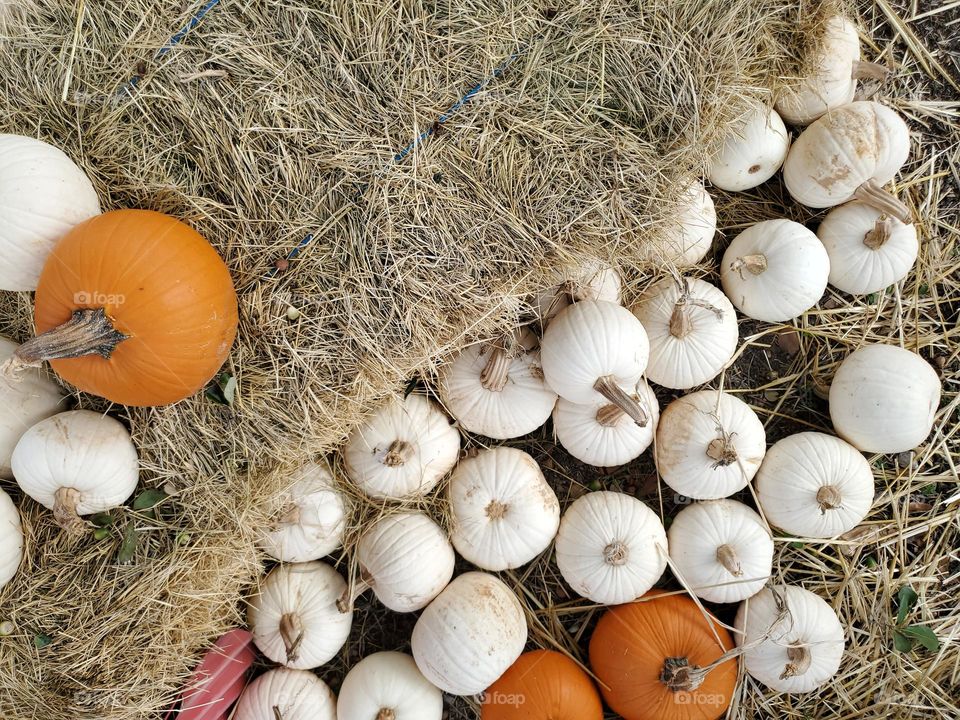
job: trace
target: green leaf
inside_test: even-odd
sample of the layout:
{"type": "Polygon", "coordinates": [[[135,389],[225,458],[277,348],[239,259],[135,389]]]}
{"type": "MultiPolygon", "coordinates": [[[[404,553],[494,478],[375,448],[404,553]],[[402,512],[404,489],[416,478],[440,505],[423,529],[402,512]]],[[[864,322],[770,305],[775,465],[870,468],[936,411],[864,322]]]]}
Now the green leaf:
{"type": "Polygon", "coordinates": [[[109,537],[111,533],[111,529],[108,527],[98,527],[93,531],[93,536],[96,541],[102,541],[109,537]]]}
{"type": "Polygon", "coordinates": [[[598,491],[602,489],[602,484],[598,479],[594,479],[588,486],[591,491],[598,491]]]}
{"type": "Polygon", "coordinates": [[[800,550],[804,548],[805,547],[805,543],[798,541],[794,541],[789,543],[789,547],[793,549],[800,550]]]}
{"type": "Polygon", "coordinates": [[[902,629],[900,632],[907,637],[917,641],[926,649],[932,651],[937,651],[940,646],[938,639],[935,634],[929,627],[922,625],[911,625],[902,629]]]}
{"type": "Polygon", "coordinates": [[[92,523],[99,528],[103,528],[111,526],[115,522],[115,518],[109,512],[101,512],[93,515],[89,518],[92,523]]]}
{"type": "Polygon", "coordinates": [[[904,585],[900,590],[898,594],[897,626],[902,626],[904,623],[909,612],[917,602],[918,596],[914,590],[908,585],[904,585]]]}
{"type": "Polygon", "coordinates": [[[141,492],[134,500],[133,507],[134,511],[143,511],[155,508],[168,497],[162,490],[154,489],[149,489],[141,492]]]}
{"type": "Polygon", "coordinates": [[[237,381],[234,376],[230,376],[228,380],[222,385],[222,394],[227,404],[231,406],[234,404],[237,386],[237,381]]]}
{"type": "Polygon", "coordinates": [[[893,638],[896,651],[903,653],[909,652],[913,647],[914,641],[902,633],[898,630],[894,630],[893,638]]]}
{"type": "Polygon", "coordinates": [[[864,558],[864,563],[868,569],[875,569],[877,566],[877,561],[873,556],[869,555],[864,558]]]}
{"type": "Polygon", "coordinates": [[[230,373],[224,372],[210,385],[206,388],[205,393],[208,398],[219,404],[228,405],[232,405],[234,398],[236,387],[236,380],[230,373]]]}
{"type": "Polygon", "coordinates": [[[117,562],[122,565],[129,565],[133,563],[135,556],[139,537],[135,524],[132,520],[127,525],[124,531],[123,539],[117,555],[117,562]]]}
{"type": "Polygon", "coordinates": [[[41,649],[51,644],[53,640],[50,636],[42,633],[37,633],[39,634],[35,634],[33,640],[35,648],[41,649]]]}

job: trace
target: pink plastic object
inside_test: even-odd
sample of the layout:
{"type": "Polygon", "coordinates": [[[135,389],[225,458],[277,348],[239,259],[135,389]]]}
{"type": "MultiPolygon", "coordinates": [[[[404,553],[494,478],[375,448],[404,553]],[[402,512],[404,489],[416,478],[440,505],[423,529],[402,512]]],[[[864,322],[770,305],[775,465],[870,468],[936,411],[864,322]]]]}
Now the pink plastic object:
{"type": "Polygon", "coordinates": [[[224,720],[232,706],[241,695],[246,685],[246,676],[256,657],[252,645],[252,636],[247,630],[235,629],[223,635],[205,655],[181,695],[180,708],[171,710],[164,720],[224,720]]]}

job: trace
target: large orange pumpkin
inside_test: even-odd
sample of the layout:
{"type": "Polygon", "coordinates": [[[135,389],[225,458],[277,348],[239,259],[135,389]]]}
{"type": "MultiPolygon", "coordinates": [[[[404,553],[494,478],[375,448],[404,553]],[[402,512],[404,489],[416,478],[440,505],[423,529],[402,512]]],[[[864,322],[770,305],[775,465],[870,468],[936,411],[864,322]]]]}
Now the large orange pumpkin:
{"type": "Polygon", "coordinates": [[[731,635],[715,622],[707,620],[694,602],[686,596],[665,594],[661,591],[650,591],[639,601],[611,608],[601,618],[590,640],[589,653],[591,666],[600,683],[603,696],[612,709],[627,720],[714,720],[722,715],[730,704],[737,677],[737,662],[733,659],[727,660],[704,675],[698,671],[716,660],[734,645],[731,635]],[[718,645],[717,636],[724,646],[718,645]]]}
{"type": "Polygon", "coordinates": [[[59,376],[82,390],[125,405],[142,406],[169,404],[191,395],[205,385],[224,363],[236,335],[238,318],[236,294],[226,265],[211,245],[193,229],[171,217],[147,210],[120,210],[99,215],[76,226],[55,246],[41,273],[35,301],[35,324],[38,336],[21,347],[16,358],[22,364],[37,364],[48,359],[59,376]]]}
{"type": "Polygon", "coordinates": [[[602,720],[603,714],[601,699],[591,679],[573,660],[558,652],[547,650],[538,650],[525,653],[483,694],[482,720],[602,720]]]}

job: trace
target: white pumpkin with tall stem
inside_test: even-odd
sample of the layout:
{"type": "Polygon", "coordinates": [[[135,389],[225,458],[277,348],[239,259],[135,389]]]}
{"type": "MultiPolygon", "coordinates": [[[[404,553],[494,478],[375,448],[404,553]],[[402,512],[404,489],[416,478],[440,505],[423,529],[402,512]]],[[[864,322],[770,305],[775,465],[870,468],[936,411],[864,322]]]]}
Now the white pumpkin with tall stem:
{"type": "Polygon", "coordinates": [[[581,265],[566,269],[560,273],[557,283],[538,293],[536,297],[536,310],[541,327],[545,328],[554,317],[574,302],[585,300],[619,303],[620,299],[622,281],[619,271],[599,259],[591,258],[584,261],[581,265]]]}
{"type": "Polygon", "coordinates": [[[305,670],[316,668],[332,659],[345,644],[351,628],[353,616],[352,611],[339,609],[338,603],[347,586],[342,576],[331,566],[321,562],[314,562],[279,565],[269,573],[259,589],[248,601],[247,620],[256,645],[266,657],[289,668],[305,670]]]}
{"type": "Polygon", "coordinates": [[[646,330],[650,346],[646,375],[647,379],[665,387],[675,389],[686,389],[705,383],[720,373],[733,356],[739,336],[735,310],[725,295],[718,289],[705,281],[694,278],[667,278],[654,284],[644,292],[633,311],[646,330]]]}
{"type": "Polygon", "coordinates": [[[541,358],[546,381],[561,397],[575,403],[594,406],[609,403],[619,407],[637,424],[645,425],[650,419],[630,392],[637,385],[647,365],[649,347],[646,333],[642,325],[630,311],[615,303],[599,301],[581,301],[569,307],[557,316],[546,330],[541,345],[541,358]]]}
{"type": "Polygon", "coordinates": [[[397,399],[383,407],[350,435],[343,449],[342,454],[348,477],[368,496],[378,499],[399,500],[422,496],[430,492],[455,465],[459,455],[460,435],[440,408],[427,397],[414,393],[401,400],[397,399]]]}
{"type": "Polygon", "coordinates": [[[691,267],[704,259],[711,249],[716,232],[717,220],[714,201],[700,180],[692,180],[680,193],[676,210],[665,221],[662,232],[650,245],[645,254],[647,260],[658,265],[672,264],[679,268],[691,267]]]}
{"type": "Polygon", "coordinates": [[[22,561],[24,545],[24,537],[19,513],[10,496],[0,488],[0,591],[14,577],[22,561]]]}
{"type": "Polygon", "coordinates": [[[321,679],[311,672],[286,668],[274,668],[254,679],[242,693],[233,716],[232,720],[337,720],[337,701],[331,689],[321,679]]]}
{"type": "Polygon", "coordinates": [[[738,123],[733,126],[720,147],[715,150],[708,165],[707,177],[713,185],[727,191],[742,191],[756,187],[767,181],[779,170],[787,156],[789,145],[789,135],[783,122],[777,112],[764,106],[755,105],[751,108],[738,123]]]}
{"type": "Polygon", "coordinates": [[[259,543],[268,555],[283,562],[303,562],[320,559],[341,546],[346,526],[348,506],[345,496],[337,487],[327,466],[310,461],[292,473],[289,486],[281,495],[275,498],[267,509],[271,524],[262,532],[259,543]]]}
{"type": "Polygon", "coordinates": [[[411,643],[413,656],[420,671],[434,685],[446,693],[463,696],[476,694],[486,689],[512,665],[523,651],[527,638],[527,626],[523,608],[513,591],[499,579],[487,573],[469,572],[457,577],[422,613],[413,630],[411,643]]]}
{"type": "Polygon", "coordinates": [[[601,491],[587,494],[576,500],[563,515],[556,541],[556,561],[562,576],[576,593],[595,602],[605,604],[619,604],[632,601],[647,592],[659,579],[667,564],[668,547],[666,534],[660,518],[643,503],[632,496],[617,492],[601,491]]]}
{"type": "Polygon", "coordinates": [[[507,336],[498,341],[471,346],[458,355],[453,361],[442,367],[439,374],[438,393],[444,406],[464,430],[495,439],[508,439],[522,436],[534,431],[547,421],[558,396],[545,384],[535,337],[528,329],[507,336]]]}
{"type": "Polygon", "coordinates": [[[41,421],[29,429],[18,442],[12,456],[12,468],[18,484],[25,493],[44,506],[53,510],[54,517],[63,529],[74,534],[83,534],[85,526],[81,516],[102,512],[120,506],[134,493],[139,477],[139,465],[137,452],[126,426],[111,417],[84,410],[77,410],[58,414],[41,421]]]}
{"type": "Polygon", "coordinates": [[[839,668],[845,645],[844,631],[835,611],[822,598],[801,587],[789,585],[776,585],[767,587],[740,605],[735,620],[735,637],[743,652],[743,664],[747,673],[776,692],[801,693],[813,691],[830,680],[839,668]]]}
{"type": "Polygon", "coordinates": [[[755,412],[738,397],[715,390],[703,390],[682,397],[672,402],[663,412],[658,427],[656,453],[657,468],[664,481],[675,491],[686,497],[707,500],[727,497],[743,489],[754,476],[761,465],[766,449],[765,429],[755,412]]]}
{"type": "Polygon", "coordinates": [[[757,475],[755,483],[759,502],[769,523],[798,537],[833,538],[854,528],[866,517],[874,499],[874,480],[870,465],[856,448],[833,436],[815,432],[802,432],[781,439],[769,449],[757,475]]]}
{"type": "Polygon", "coordinates": [[[337,703],[337,720],[441,720],[445,713],[442,692],[425,678],[410,655],[398,652],[378,652],[364,658],[347,673],[342,685],[337,703]]]}
{"type": "Polygon", "coordinates": [[[728,246],[721,263],[721,278],[723,289],[735,307],[750,318],[767,322],[784,322],[797,317],[816,305],[826,289],[830,268],[829,258],[823,245],[814,233],[798,223],[783,218],[756,223],[739,234],[728,246]]]}
{"type": "Polygon", "coordinates": [[[525,564],[545,550],[556,535],[560,519],[559,502],[535,460],[529,454],[514,448],[498,447],[480,451],[476,456],[463,459],[449,479],[448,490],[451,515],[451,541],[461,556],[481,569],[499,571],[515,568],[525,564]]]}
{"type": "Polygon", "coordinates": [[[641,455],[653,442],[659,416],[658,400],[648,384],[642,380],[637,385],[633,395],[649,419],[642,426],[633,420],[614,404],[592,405],[579,405],[559,398],[553,413],[553,425],[557,440],[571,455],[585,463],[598,467],[614,467],[626,464],[641,455]]]}
{"type": "Polygon", "coordinates": [[[668,531],[670,557],[689,589],[701,599],[719,603],[730,603],[744,600],[761,590],[770,577],[774,550],[774,543],[767,526],[756,512],[741,502],[725,499],[697,502],[683,509],[676,515],[668,531]]]}
{"type": "Polygon", "coordinates": [[[906,224],[860,201],[852,201],[830,211],[820,224],[817,233],[830,258],[829,283],[841,291],[853,294],[867,294],[881,291],[906,277],[917,258],[919,247],[916,228],[913,224],[906,224]]]}
{"type": "Polygon", "coordinates": [[[910,143],[908,128],[898,114],[890,108],[872,101],[857,101],[831,111],[805,129],[794,143],[784,164],[783,177],[789,193],[796,201],[813,208],[833,207],[854,199],[860,200],[906,223],[911,221],[910,209],[881,186],[892,180],[908,158],[910,143]]]}
{"type": "Polygon", "coordinates": [[[394,612],[411,612],[421,609],[431,602],[449,583],[454,571],[455,554],[447,535],[431,518],[421,512],[411,511],[391,514],[379,519],[363,532],[356,547],[355,556],[359,575],[344,592],[338,601],[338,607],[343,611],[351,610],[358,596],[371,588],[381,603],[394,612]]]}
{"type": "Polygon", "coordinates": [[[856,349],[842,361],[830,386],[829,397],[830,416],[836,433],[862,451],[880,453],[897,453],[912,450],[925,440],[930,433],[940,404],[942,389],[940,380],[933,368],[918,354],[896,346],[873,344],[856,349]]]}
{"type": "MultiPolygon", "coordinates": [[[[16,383],[0,377],[0,442],[0,478],[12,479],[11,457],[14,449],[21,436],[33,425],[63,409],[65,399],[58,385],[51,380],[38,368],[24,370],[17,378],[16,383]]],[[[0,336],[0,367],[12,358],[19,345],[0,336]]]]}

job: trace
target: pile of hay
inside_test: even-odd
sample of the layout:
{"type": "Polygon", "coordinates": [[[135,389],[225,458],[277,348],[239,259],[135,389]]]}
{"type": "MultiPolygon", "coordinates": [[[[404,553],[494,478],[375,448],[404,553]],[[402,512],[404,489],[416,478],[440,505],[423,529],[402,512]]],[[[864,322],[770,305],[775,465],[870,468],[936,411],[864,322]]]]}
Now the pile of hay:
{"type": "MultiPolygon", "coordinates": [[[[0,23],[0,131],[38,136],[66,149],[91,175],[106,208],[145,206],[189,221],[219,249],[233,273],[240,294],[241,332],[226,369],[238,382],[234,405],[218,404],[202,395],[167,408],[125,412],[143,459],[145,484],[177,493],[144,536],[134,565],[115,564],[122,524],[109,539],[70,545],[30,501],[20,502],[29,536],[25,567],[0,598],[0,619],[13,621],[17,632],[0,643],[0,716],[150,718],[169,702],[206,642],[239,620],[239,598],[261,568],[252,540],[258,499],[279,491],[288,466],[332,449],[365,413],[457,347],[516,323],[529,293],[546,284],[556,266],[593,254],[637,270],[656,257],[656,229],[670,219],[671,199],[687,176],[700,174],[708,144],[754,100],[769,100],[780,78],[795,73],[833,0],[667,0],[564,4],[507,0],[467,0],[458,3],[336,1],[319,10],[278,2],[178,4],[153,0],[65,3],[56,0],[35,0],[7,8],[0,23]],[[479,89],[413,151],[393,159],[480,82],[479,89]],[[178,34],[202,7],[208,12],[197,26],[178,34]]],[[[0,332],[22,339],[30,335],[30,297],[5,293],[0,300],[0,332]]],[[[81,407],[105,407],[93,398],[76,397],[81,407]]]]}

